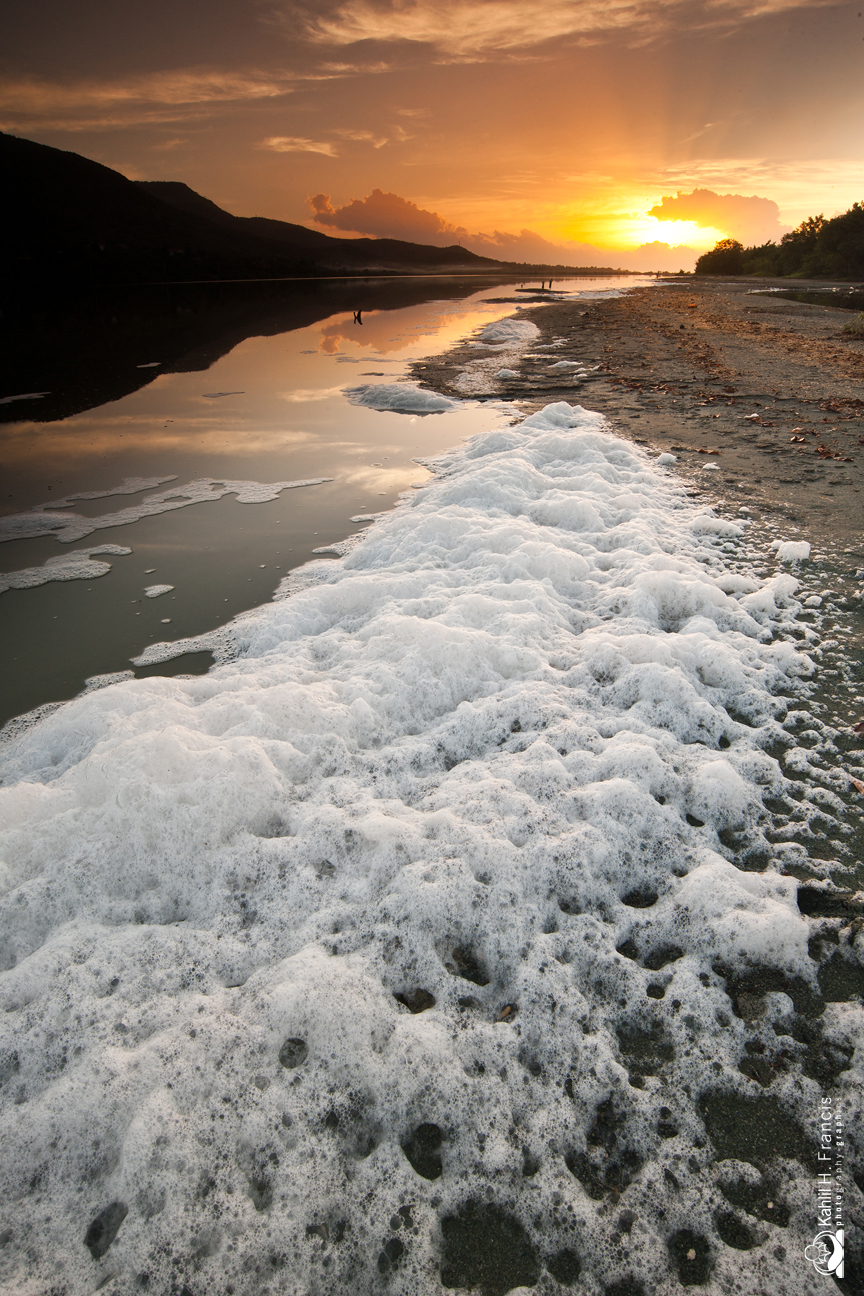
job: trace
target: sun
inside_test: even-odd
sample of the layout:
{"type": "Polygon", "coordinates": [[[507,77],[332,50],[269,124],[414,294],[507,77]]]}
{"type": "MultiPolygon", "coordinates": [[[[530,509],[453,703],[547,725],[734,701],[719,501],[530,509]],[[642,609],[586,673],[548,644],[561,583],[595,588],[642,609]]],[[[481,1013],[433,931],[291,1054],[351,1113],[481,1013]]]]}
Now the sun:
{"type": "Polygon", "coordinates": [[[700,226],[691,221],[673,220],[661,220],[637,209],[628,212],[606,213],[583,217],[576,222],[578,228],[569,227],[565,237],[587,241],[619,251],[630,251],[642,245],[658,242],[673,246],[684,245],[700,251],[713,248],[720,239],[728,236],[729,231],[700,226]]]}
{"type": "Polygon", "coordinates": [[[673,245],[685,245],[699,249],[712,248],[722,238],[726,236],[726,232],[710,227],[699,226],[695,222],[679,220],[660,220],[646,213],[620,217],[619,229],[615,233],[630,247],[657,241],[673,245]]]}

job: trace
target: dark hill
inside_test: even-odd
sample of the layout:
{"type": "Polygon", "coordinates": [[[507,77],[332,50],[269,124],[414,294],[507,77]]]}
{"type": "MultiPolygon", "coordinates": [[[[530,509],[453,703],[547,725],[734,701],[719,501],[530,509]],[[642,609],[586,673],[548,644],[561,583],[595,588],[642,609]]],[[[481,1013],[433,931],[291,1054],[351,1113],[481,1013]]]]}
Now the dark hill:
{"type": "Polygon", "coordinates": [[[457,245],[440,247],[392,239],[378,238],[341,239],[295,224],[264,217],[237,217],[225,211],[181,182],[135,182],[148,192],[180,211],[206,219],[220,228],[247,239],[261,240],[284,254],[296,255],[299,250],[326,268],[356,267],[360,268],[375,267],[428,269],[434,272],[451,268],[493,270],[508,264],[479,256],[457,245]]]}
{"type": "Polygon", "coordinates": [[[0,236],[4,250],[0,280],[6,287],[172,282],[371,272],[435,272],[495,269],[501,264],[456,247],[444,249],[391,240],[339,240],[288,223],[258,218],[235,218],[182,184],[139,184],[79,155],[0,133],[0,173],[6,198],[0,210],[0,236]]]}
{"type": "MultiPolygon", "coordinates": [[[[342,245],[352,241],[332,238],[320,232],[295,224],[259,217],[246,218],[234,216],[199,194],[184,183],[171,181],[137,181],[137,186],[174,208],[190,215],[208,220],[213,224],[246,238],[250,236],[297,248],[325,249],[332,244],[342,245]]],[[[371,240],[363,240],[365,245],[371,240]]]]}

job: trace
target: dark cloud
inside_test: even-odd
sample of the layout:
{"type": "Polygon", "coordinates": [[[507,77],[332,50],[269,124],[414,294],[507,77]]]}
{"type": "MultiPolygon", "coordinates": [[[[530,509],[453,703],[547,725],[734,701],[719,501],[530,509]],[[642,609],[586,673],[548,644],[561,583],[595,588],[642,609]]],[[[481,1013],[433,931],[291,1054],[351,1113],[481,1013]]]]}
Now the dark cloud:
{"type": "Polygon", "coordinates": [[[703,228],[711,227],[749,244],[760,244],[770,239],[775,241],[790,228],[780,223],[778,205],[772,200],[754,195],[749,197],[737,194],[720,194],[708,189],[695,189],[689,193],[678,192],[677,196],[664,196],[659,204],[650,209],[648,214],[660,220],[672,220],[691,221],[703,228]]]}

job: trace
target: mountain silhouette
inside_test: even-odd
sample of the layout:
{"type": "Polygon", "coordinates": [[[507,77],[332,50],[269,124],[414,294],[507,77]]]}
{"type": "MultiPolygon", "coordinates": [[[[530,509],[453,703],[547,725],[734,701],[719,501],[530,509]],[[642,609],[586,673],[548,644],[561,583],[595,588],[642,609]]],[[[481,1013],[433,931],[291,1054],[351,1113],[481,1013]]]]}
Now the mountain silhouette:
{"type": "Polygon", "coordinates": [[[75,154],[0,132],[0,171],[6,196],[0,214],[0,237],[6,254],[0,266],[0,282],[6,287],[159,283],[365,273],[437,273],[496,270],[502,264],[458,247],[442,248],[390,239],[339,239],[276,219],[235,217],[180,182],[133,182],[107,167],[75,154]]]}

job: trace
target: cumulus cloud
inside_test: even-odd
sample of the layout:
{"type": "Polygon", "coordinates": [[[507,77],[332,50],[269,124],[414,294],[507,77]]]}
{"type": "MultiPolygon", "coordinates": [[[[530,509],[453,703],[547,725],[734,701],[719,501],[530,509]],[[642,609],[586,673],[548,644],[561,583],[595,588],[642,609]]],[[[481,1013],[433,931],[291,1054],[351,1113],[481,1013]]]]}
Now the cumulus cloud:
{"type": "Polygon", "coordinates": [[[261,141],[258,147],[278,152],[307,152],[316,153],[335,158],[338,154],[333,143],[324,141],[316,141],[301,137],[273,136],[261,141]]]}
{"type": "Polygon", "coordinates": [[[660,220],[690,221],[703,228],[715,228],[748,244],[762,244],[770,239],[775,241],[790,228],[781,224],[779,206],[772,200],[754,195],[748,197],[738,194],[720,194],[709,189],[695,189],[688,193],[678,192],[676,196],[664,196],[659,204],[650,209],[648,214],[660,220]]]}
{"type": "Polygon", "coordinates": [[[489,256],[516,261],[555,263],[565,263],[580,245],[572,243],[555,244],[533,231],[524,228],[517,233],[496,230],[490,234],[480,233],[469,235],[466,244],[472,250],[489,256]]]}
{"type": "MultiPolygon", "coordinates": [[[[322,43],[348,45],[363,41],[393,42],[404,41],[428,44],[451,56],[472,58],[488,53],[523,50],[558,38],[588,36],[609,31],[626,31],[639,40],[674,26],[700,29],[735,26],[750,18],[814,5],[814,0],[724,0],[709,6],[689,0],[345,0],[328,8],[319,4],[292,6],[304,15],[307,35],[322,43]]],[[[826,5],[833,0],[815,0],[826,5]]]]}
{"type": "Polygon", "coordinates": [[[430,243],[443,246],[456,242],[467,233],[464,229],[452,225],[436,213],[425,210],[398,195],[376,189],[364,199],[357,199],[339,208],[332,207],[329,195],[321,193],[309,199],[317,224],[364,235],[430,243]]]}
{"type": "Polygon", "coordinates": [[[460,243],[463,247],[482,256],[520,263],[581,266],[606,266],[636,270],[660,270],[691,269],[698,254],[693,248],[657,242],[624,252],[591,244],[569,241],[551,242],[533,230],[473,232],[449,222],[438,213],[424,209],[398,195],[375,189],[366,198],[354,200],[338,208],[333,206],[329,195],[321,193],[309,199],[314,221],[318,224],[348,233],[444,246],[460,243]]]}

